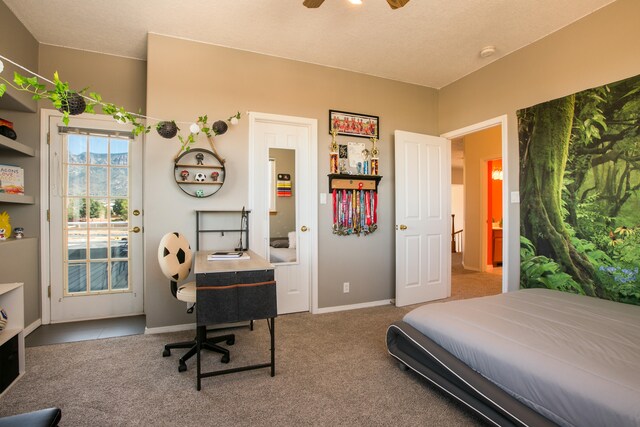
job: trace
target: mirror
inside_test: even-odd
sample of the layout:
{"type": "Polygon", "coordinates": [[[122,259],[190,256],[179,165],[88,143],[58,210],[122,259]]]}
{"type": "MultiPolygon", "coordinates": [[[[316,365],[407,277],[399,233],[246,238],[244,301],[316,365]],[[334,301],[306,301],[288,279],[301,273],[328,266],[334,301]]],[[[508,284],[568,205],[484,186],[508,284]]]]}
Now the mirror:
{"type": "Polygon", "coordinates": [[[297,258],[296,212],[295,179],[295,150],[289,149],[269,148],[269,174],[270,180],[269,187],[270,191],[269,234],[270,238],[269,253],[270,262],[275,264],[288,263],[295,263],[297,258]]]}

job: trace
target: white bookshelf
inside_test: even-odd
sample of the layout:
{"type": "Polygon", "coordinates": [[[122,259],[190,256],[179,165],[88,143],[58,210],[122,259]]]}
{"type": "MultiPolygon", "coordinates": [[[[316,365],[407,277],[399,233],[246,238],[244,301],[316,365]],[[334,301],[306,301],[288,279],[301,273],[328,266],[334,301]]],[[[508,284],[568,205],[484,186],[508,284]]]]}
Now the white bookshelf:
{"type": "MultiPolygon", "coordinates": [[[[24,332],[24,296],[23,283],[2,283],[0,286],[0,308],[3,308],[7,314],[8,319],[6,327],[0,333],[0,346],[1,346],[17,335],[18,339],[19,371],[18,380],[25,372],[25,355],[24,332]]],[[[8,386],[0,396],[1,397],[11,386],[8,386]]]]}

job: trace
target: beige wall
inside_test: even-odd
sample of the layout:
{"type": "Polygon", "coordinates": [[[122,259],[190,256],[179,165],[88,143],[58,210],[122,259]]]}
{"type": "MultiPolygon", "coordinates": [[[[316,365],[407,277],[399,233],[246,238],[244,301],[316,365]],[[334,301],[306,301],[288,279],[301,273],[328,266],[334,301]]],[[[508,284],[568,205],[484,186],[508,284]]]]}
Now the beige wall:
{"type": "MultiPolygon", "coordinates": [[[[508,115],[508,139],[506,165],[508,192],[518,191],[518,144],[516,110],[579,91],[640,74],[640,26],[637,21],[640,14],[640,0],[618,0],[612,4],[553,34],[531,45],[511,54],[468,76],[439,90],[439,133],[455,130],[504,114],[508,115]]],[[[504,220],[508,229],[509,259],[504,267],[510,289],[517,289],[519,277],[519,204],[507,203],[508,217],[504,220]]]]}
{"type": "MultiPolygon", "coordinates": [[[[109,102],[123,107],[128,111],[137,112],[146,110],[146,61],[96,53],[42,44],[39,50],[39,73],[45,77],[52,79],[53,73],[57,71],[61,80],[69,82],[71,88],[78,90],[88,88],[87,93],[94,92],[100,94],[105,102],[109,102]]],[[[51,108],[51,105],[42,105],[43,108],[51,108]]]]}
{"type": "Polygon", "coordinates": [[[486,233],[486,213],[483,216],[483,208],[486,212],[488,194],[486,186],[487,179],[486,174],[486,165],[487,161],[496,159],[501,157],[501,126],[497,126],[464,136],[464,173],[465,215],[463,228],[465,235],[463,261],[465,268],[478,271],[483,271],[482,260],[482,250],[487,246],[482,244],[486,233]]]}
{"type": "MultiPolygon", "coordinates": [[[[154,117],[190,121],[206,113],[213,119],[226,118],[237,111],[253,111],[318,119],[319,147],[318,151],[319,187],[315,194],[328,191],[329,154],[328,109],[335,109],[380,116],[380,172],[383,177],[380,189],[379,230],[367,237],[339,237],[331,233],[331,208],[329,204],[319,206],[319,307],[327,307],[384,300],[394,298],[394,227],[393,131],[398,129],[431,134],[437,134],[437,90],[304,63],[151,34],[149,38],[147,112],[154,117]],[[342,284],[345,280],[351,282],[351,293],[342,294],[342,284]]],[[[172,181],[172,162],[178,148],[177,142],[164,140],[154,133],[148,137],[145,158],[145,211],[147,324],[151,327],[192,322],[193,318],[184,314],[184,306],[175,302],[154,260],[160,236],[171,228],[181,231],[194,240],[194,209],[239,209],[248,203],[248,121],[245,117],[239,124],[217,140],[217,148],[226,159],[228,178],[222,189],[211,198],[198,200],[182,193],[172,181]]],[[[345,143],[355,138],[338,137],[338,143],[345,143]]]]}

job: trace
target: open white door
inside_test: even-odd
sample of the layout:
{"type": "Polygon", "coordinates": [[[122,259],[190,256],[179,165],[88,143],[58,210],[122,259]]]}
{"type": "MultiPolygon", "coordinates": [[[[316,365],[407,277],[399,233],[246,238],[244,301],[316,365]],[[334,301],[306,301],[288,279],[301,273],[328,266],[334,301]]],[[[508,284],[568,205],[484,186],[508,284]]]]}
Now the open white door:
{"type": "Polygon", "coordinates": [[[395,131],[395,178],[396,204],[395,208],[396,226],[396,306],[402,306],[445,298],[451,295],[450,216],[451,154],[450,141],[444,138],[401,131],[395,131]]]}

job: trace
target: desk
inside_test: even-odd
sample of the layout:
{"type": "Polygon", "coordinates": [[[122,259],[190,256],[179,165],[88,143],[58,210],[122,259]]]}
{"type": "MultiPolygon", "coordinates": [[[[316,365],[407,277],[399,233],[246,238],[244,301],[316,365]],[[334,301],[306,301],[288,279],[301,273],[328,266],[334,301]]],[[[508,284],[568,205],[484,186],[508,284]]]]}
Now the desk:
{"type": "Polygon", "coordinates": [[[275,376],[275,319],[277,315],[276,294],[276,283],[274,279],[274,266],[252,251],[244,251],[249,254],[250,259],[238,260],[237,259],[208,261],[207,256],[211,251],[196,251],[195,267],[197,300],[196,309],[197,331],[197,390],[201,390],[201,378],[254,369],[271,367],[271,376],[275,376]],[[206,325],[247,321],[266,319],[270,331],[271,347],[271,362],[203,373],[201,373],[200,344],[206,337],[206,325]]]}

